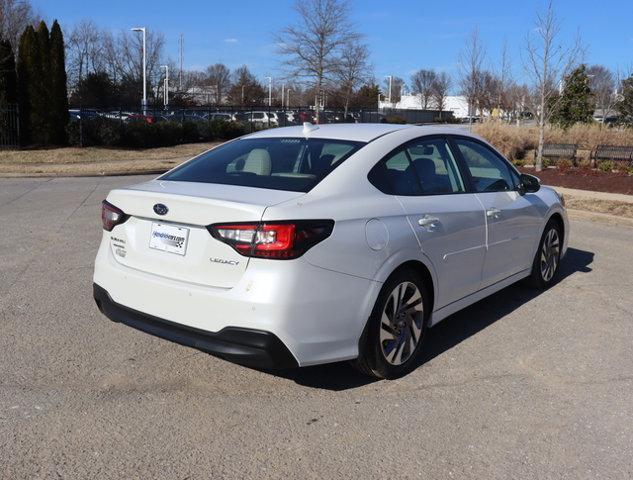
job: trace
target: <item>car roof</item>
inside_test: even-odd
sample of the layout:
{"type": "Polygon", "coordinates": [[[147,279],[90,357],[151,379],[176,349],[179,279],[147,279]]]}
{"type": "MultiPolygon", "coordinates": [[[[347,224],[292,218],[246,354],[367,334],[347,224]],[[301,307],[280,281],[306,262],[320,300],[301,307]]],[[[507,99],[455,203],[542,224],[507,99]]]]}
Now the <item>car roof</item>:
{"type": "Polygon", "coordinates": [[[388,133],[406,128],[411,126],[406,125],[384,124],[326,124],[322,125],[313,125],[306,129],[302,126],[298,126],[284,127],[260,131],[242,138],[272,138],[287,137],[318,138],[367,142],[388,133]]]}
{"type": "Polygon", "coordinates": [[[285,127],[263,130],[241,137],[246,139],[257,138],[278,138],[283,137],[316,138],[365,142],[370,142],[378,138],[397,131],[407,130],[408,137],[413,138],[420,136],[438,134],[450,134],[476,137],[463,128],[452,126],[440,126],[436,125],[422,126],[407,124],[363,123],[356,124],[328,124],[318,125],[285,127]]]}

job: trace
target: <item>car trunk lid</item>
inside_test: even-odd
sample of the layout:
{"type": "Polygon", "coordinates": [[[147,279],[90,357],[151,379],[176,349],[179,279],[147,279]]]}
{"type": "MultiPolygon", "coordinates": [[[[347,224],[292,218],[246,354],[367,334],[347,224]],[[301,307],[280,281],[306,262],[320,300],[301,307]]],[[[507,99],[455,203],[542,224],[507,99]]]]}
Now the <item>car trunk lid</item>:
{"type": "Polygon", "coordinates": [[[172,279],[200,285],[224,288],[231,288],[238,282],[248,265],[248,258],[241,255],[228,245],[212,237],[205,226],[210,224],[232,222],[259,222],[267,207],[299,197],[302,193],[228,185],[154,180],[139,185],[111,191],[106,200],[129,215],[129,219],[109,232],[111,248],[116,261],[128,267],[172,279]]]}

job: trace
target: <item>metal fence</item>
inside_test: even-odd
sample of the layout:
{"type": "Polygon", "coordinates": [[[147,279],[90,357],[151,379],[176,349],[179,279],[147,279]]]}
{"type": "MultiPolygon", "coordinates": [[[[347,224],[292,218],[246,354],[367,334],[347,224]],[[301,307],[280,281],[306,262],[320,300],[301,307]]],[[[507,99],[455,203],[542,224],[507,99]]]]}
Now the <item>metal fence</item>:
{"type": "MultiPolygon", "coordinates": [[[[316,113],[311,107],[239,106],[198,107],[176,108],[159,106],[161,107],[148,107],[143,111],[137,107],[95,108],[70,109],[69,113],[71,121],[82,121],[97,117],[104,117],[125,122],[142,120],[152,124],[165,121],[186,122],[200,122],[218,120],[247,124],[251,131],[257,129],[299,125],[305,122],[316,123],[316,113]]],[[[369,109],[333,109],[326,108],[319,112],[319,124],[336,123],[384,123],[388,122],[411,123],[433,123],[438,121],[447,122],[454,121],[453,113],[449,111],[427,110],[369,109]]]]}
{"type": "Polygon", "coordinates": [[[5,148],[16,148],[19,144],[19,111],[17,105],[8,105],[10,106],[0,108],[0,149],[5,148]]]}

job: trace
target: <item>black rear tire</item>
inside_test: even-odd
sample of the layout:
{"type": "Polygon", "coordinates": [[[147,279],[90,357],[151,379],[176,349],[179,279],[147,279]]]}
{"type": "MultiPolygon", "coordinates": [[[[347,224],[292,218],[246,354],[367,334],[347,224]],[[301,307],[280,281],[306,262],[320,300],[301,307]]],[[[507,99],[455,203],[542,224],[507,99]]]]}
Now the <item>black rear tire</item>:
{"type": "Polygon", "coordinates": [[[376,378],[387,379],[392,379],[400,377],[408,373],[416,367],[426,338],[426,333],[431,307],[429,288],[417,272],[409,268],[403,268],[395,272],[384,284],[379,294],[360,342],[359,349],[359,356],[353,363],[356,369],[365,374],[376,378]],[[396,311],[393,295],[399,287],[403,290],[402,312],[409,312],[415,308],[414,313],[409,316],[405,314],[400,315],[393,315],[399,324],[397,328],[391,323],[387,329],[383,324],[385,309],[396,311]],[[385,340],[384,336],[393,336],[393,340],[385,340]],[[406,359],[398,364],[398,360],[402,360],[406,355],[406,359]],[[421,298],[417,299],[418,292],[421,298]],[[415,344],[416,334],[418,340],[415,344]],[[383,336],[381,341],[381,329],[383,336]],[[415,345],[412,350],[411,345],[415,345]]]}

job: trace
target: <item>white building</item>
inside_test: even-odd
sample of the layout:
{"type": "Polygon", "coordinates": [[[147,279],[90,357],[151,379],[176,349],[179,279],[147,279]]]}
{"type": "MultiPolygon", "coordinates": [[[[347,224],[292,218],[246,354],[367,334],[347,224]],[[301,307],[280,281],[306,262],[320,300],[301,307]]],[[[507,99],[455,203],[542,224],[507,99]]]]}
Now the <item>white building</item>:
{"type": "MultiPolygon", "coordinates": [[[[417,94],[418,95],[402,95],[400,101],[396,103],[392,103],[385,101],[379,101],[378,108],[410,109],[422,109],[421,95],[417,94]]],[[[444,111],[452,111],[455,118],[463,118],[468,116],[468,103],[465,96],[447,96],[445,100],[444,111]]],[[[431,100],[428,105],[428,109],[437,110],[437,106],[433,100],[431,100]]]]}

